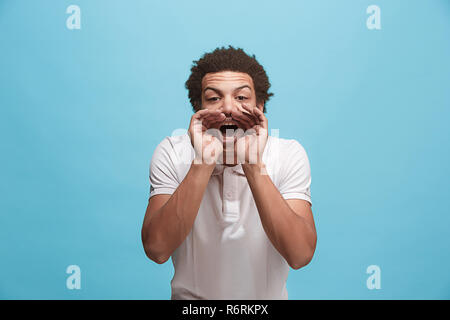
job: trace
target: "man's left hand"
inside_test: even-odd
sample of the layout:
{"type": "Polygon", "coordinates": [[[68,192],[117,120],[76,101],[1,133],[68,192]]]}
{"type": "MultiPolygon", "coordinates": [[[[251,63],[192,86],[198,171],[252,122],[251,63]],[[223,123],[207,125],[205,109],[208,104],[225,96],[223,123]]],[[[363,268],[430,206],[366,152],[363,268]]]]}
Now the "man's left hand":
{"type": "Polygon", "coordinates": [[[245,133],[239,137],[236,142],[237,156],[238,163],[245,164],[261,164],[263,152],[268,138],[268,121],[264,114],[257,106],[251,107],[241,103],[241,110],[232,113],[232,118],[239,123],[241,127],[245,129],[245,133]]]}

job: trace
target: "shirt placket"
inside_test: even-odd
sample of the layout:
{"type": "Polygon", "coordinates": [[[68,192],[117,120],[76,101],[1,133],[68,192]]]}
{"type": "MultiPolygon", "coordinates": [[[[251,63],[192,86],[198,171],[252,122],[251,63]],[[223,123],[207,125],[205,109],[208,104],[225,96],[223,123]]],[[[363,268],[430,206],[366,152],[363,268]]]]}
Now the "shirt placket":
{"type": "Polygon", "coordinates": [[[223,216],[226,222],[236,222],[239,217],[239,212],[238,189],[238,176],[233,172],[232,168],[225,168],[223,174],[223,216]]]}

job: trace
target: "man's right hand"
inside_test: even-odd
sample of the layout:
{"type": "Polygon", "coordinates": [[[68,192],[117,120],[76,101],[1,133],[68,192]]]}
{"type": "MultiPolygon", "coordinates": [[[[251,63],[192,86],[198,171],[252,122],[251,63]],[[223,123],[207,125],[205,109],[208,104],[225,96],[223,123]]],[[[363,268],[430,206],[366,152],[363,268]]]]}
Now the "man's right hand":
{"type": "Polygon", "coordinates": [[[197,112],[192,116],[188,132],[191,140],[191,143],[195,151],[195,155],[194,164],[206,164],[211,165],[216,163],[223,151],[223,143],[221,140],[221,133],[219,129],[217,129],[217,125],[224,121],[226,117],[223,113],[217,110],[212,110],[204,109],[197,112]]]}
{"type": "MultiPolygon", "coordinates": [[[[221,141],[221,136],[217,137],[213,136],[215,128],[219,127],[226,117],[219,111],[210,111],[205,109],[197,112],[192,117],[188,132],[196,154],[194,163],[172,195],[164,194],[157,194],[150,198],[147,208],[142,228],[142,241],[146,255],[152,260],[158,263],[163,263],[168,260],[185,239],[191,230],[200,207],[202,199],[215,164],[223,152],[223,145],[221,141]]],[[[216,133],[221,133],[218,129],[216,133]]]]}

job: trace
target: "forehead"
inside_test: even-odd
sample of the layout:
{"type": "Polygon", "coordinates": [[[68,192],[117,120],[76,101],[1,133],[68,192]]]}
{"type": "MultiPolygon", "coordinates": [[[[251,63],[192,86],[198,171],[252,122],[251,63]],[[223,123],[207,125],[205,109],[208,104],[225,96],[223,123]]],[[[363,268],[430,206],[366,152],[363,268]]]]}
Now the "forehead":
{"type": "Polygon", "coordinates": [[[232,87],[246,84],[253,88],[253,82],[251,77],[247,73],[231,71],[220,71],[222,72],[208,73],[203,77],[202,82],[202,89],[209,85],[224,86],[232,86],[232,87]]]}

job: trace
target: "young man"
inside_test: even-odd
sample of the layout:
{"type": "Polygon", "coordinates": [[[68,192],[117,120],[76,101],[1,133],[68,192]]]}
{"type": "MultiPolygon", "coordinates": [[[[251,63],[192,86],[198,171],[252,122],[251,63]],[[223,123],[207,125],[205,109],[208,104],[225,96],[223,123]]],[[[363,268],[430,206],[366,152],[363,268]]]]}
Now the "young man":
{"type": "Polygon", "coordinates": [[[309,263],[313,256],[316,245],[316,232],[311,209],[310,186],[310,166],[305,150],[297,141],[267,136],[268,122],[264,114],[266,102],[273,93],[268,93],[270,84],[263,68],[253,56],[249,56],[242,50],[228,46],[206,54],[192,66],[191,74],[186,83],[190,100],[195,112],[191,119],[187,135],[165,138],[155,150],[150,167],[150,197],[142,228],[142,239],[145,252],[150,259],[160,264],[172,257],[175,273],[171,283],[173,299],[287,299],[286,281],[290,267],[297,270],[309,263]]]}

